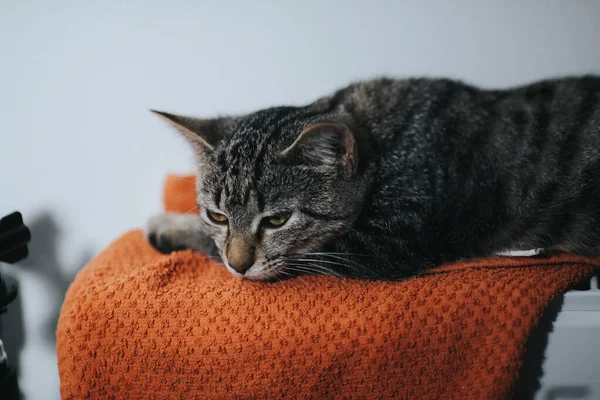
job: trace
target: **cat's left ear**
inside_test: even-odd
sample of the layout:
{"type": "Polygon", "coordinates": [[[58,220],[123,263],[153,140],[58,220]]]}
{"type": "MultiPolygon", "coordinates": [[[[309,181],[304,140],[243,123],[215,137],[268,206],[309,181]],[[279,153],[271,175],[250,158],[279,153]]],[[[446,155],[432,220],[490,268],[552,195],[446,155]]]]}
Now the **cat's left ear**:
{"type": "Polygon", "coordinates": [[[181,133],[194,149],[201,156],[206,153],[212,152],[215,149],[222,138],[222,130],[223,118],[207,119],[202,119],[185,116],[176,115],[164,112],[153,110],[149,110],[153,113],[159,116],[177,129],[181,133]]]}
{"type": "Polygon", "coordinates": [[[358,161],[358,154],[356,141],[352,132],[345,124],[337,122],[321,122],[310,125],[301,132],[292,144],[281,152],[281,156],[287,159],[295,160],[318,168],[323,167],[327,168],[336,167],[340,168],[344,176],[348,178],[354,175],[357,169],[358,161]]]}

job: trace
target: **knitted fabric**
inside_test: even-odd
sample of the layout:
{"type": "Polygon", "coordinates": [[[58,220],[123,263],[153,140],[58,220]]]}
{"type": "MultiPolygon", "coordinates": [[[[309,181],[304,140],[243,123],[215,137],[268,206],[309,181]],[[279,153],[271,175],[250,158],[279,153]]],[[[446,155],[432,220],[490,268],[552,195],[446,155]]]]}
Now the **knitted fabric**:
{"type": "MultiPolygon", "coordinates": [[[[80,272],[67,292],[57,327],[57,349],[62,398],[123,399],[327,398],[496,399],[506,398],[517,378],[527,339],[549,302],[572,285],[590,277],[600,264],[600,260],[564,255],[545,258],[495,258],[445,265],[425,275],[398,282],[373,282],[312,275],[268,284],[236,279],[221,266],[190,250],[164,255],[154,250],[144,239],[140,231],[133,231],[116,240],[80,272]]],[[[166,189],[166,208],[172,211],[188,212],[195,204],[193,177],[169,177],[166,189]]]]}

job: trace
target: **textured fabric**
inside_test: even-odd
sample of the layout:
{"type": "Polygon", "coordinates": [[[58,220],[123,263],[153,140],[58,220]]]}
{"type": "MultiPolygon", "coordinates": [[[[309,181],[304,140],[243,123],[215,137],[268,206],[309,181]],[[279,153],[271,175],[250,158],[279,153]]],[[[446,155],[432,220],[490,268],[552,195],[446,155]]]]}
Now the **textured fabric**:
{"type": "MultiPolygon", "coordinates": [[[[57,349],[62,398],[124,399],[145,398],[342,398],[505,399],[517,377],[528,333],[533,329],[550,300],[573,284],[590,277],[600,261],[565,255],[546,258],[517,259],[499,258],[443,266],[429,274],[400,282],[367,282],[312,275],[276,283],[259,283],[235,279],[221,266],[190,250],[161,255],[145,242],[140,231],[132,231],[113,243],[80,272],[66,294],[57,329],[57,349]]],[[[170,178],[167,183],[166,209],[184,212],[194,208],[194,178],[170,178]]]]}

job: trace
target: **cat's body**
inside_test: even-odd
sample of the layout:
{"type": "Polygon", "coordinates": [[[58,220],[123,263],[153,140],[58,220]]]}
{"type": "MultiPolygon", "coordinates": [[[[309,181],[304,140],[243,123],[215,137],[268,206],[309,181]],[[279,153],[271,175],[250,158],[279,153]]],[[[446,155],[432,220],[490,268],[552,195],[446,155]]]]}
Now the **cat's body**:
{"type": "Polygon", "coordinates": [[[352,85],[305,107],[282,107],[263,110],[248,116],[213,120],[197,120],[159,113],[182,131],[193,146],[199,159],[198,200],[205,211],[184,229],[168,215],[154,219],[148,230],[152,242],[161,249],[188,247],[208,251],[206,234],[216,242],[215,248],[232,272],[263,280],[290,271],[330,272],[357,277],[391,279],[406,277],[443,262],[492,254],[499,251],[544,248],[590,255],[600,255],[600,76],[551,80],[508,90],[483,90],[451,80],[416,79],[404,80],[381,79],[352,85]],[[224,215],[225,221],[216,221],[212,216],[224,215]],[[284,222],[275,226],[268,221],[284,222]]]}

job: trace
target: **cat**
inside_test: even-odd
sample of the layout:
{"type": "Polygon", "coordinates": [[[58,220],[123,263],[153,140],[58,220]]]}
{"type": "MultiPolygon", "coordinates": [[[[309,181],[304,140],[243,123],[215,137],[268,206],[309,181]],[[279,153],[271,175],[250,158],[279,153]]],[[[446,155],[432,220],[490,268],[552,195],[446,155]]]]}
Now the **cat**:
{"type": "Polygon", "coordinates": [[[198,163],[197,192],[200,215],[163,214],[151,219],[145,232],[150,243],[163,252],[191,248],[220,259],[233,275],[255,280],[266,280],[304,273],[317,273],[356,278],[393,280],[413,276],[442,263],[494,254],[502,251],[540,248],[592,256],[600,254],[600,75],[549,79],[505,90],[485,90],[456,80],[425,78],[399,79],[382,78],[355,83],[305,106],[273,107],[242,116],[200,119],[153,111],[180,131],[191,145],[198,163]]]}

